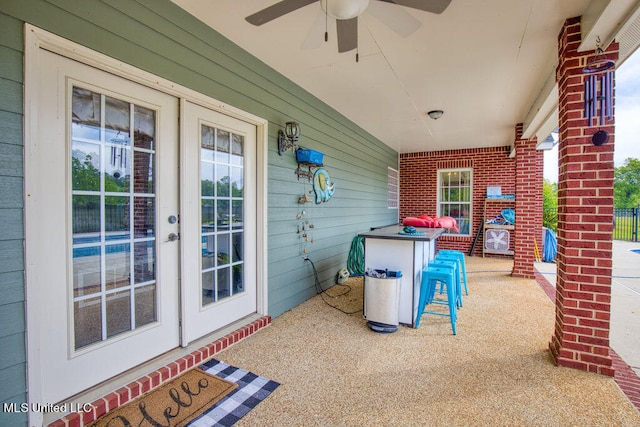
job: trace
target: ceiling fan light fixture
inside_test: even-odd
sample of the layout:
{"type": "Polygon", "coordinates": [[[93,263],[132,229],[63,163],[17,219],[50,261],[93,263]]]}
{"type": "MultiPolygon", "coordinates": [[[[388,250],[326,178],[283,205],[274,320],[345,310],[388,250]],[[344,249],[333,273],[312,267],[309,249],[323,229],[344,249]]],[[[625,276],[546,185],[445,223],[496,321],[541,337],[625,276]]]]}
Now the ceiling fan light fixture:
{"type": "Polygon", "coordinates": [[[348,20],[357,17],[365,11],[369,4],[369,0],[321,0],[321,6],[323,11],[333,18],[340,20],[348,20]]]}
{"type": "Polygon", "coordinates": [[[444,113],[444,111],[442,110],[432,110],[427,113],[427,114],[431,119],[436,120],[442,117],[444,113]]]}

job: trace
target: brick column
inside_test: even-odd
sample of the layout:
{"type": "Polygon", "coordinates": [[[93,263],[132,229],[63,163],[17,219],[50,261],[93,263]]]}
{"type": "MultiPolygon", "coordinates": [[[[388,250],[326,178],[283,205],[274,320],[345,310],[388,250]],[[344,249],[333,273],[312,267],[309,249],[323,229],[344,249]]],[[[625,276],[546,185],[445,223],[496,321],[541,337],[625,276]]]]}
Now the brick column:
{"type": "MultiPolygon", "coordinates": [[[[555,330],[549,345],[556,364],[611,376],[614,372],[609,347],[612,257],[613,185],[614,170],[613,157],[614,144],[613,140],[614,120],[608,120],[590,127],[584,116],[583,91],[585,75],[581,71],[592,52],[578,52],[577,48],[581,41],[580,18],[574,18],[566,21],[559,37],[559,62],[557,73],[559,92],[559,122],[560,128],[558,202],[558,243],[555,330]],[[599,129],[607,130],[610,136],[609,142],[598,147],[592,144],[591,137],[599,129]]],[[[609,59],[618,60],[618,44],[613,42],[606,52],[609,59]]]]}
{"type": "Polygon", "coordinates": [[[541,248],[541,238],[543,210],[543,152],[536,149],[537,139],[522,139],[523,124],[517,124],[515,132],[515,139],[514,146],[516,155],[515,182],[515,193],[516,197],[515,204],[516,220],[514,237],[515,249],[512,277],[534,278],[534,272],[535,250],[534,239],[537,239],[538,250],[541,248]]]}

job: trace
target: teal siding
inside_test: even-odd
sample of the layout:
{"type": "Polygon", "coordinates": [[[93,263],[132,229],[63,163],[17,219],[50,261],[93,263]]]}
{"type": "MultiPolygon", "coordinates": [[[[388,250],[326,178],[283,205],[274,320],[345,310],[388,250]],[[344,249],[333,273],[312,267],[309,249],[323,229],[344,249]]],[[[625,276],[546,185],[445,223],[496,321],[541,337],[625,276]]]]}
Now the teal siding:
{"type": "Polygon", "coordinates": [[[294,173],[296,166],[293,153],[277,156],[276,135],[286,121],[293,119],[301,123],[302,134],[300,144],[325,153],[324,164],[336,186],[336,193],[328,203],[304,205],[309,220],[314,223],[314,243],[308,245],[308,254],[318,269],[318,274],[324,288],[330,285],[337,270],[345,266],[351,242],[355,235],[372,227],[397,222],[397,211],[386,208],[387,166],[397,168],[398,154],[325,104],[167,0],[4,0],[0,6],[0,159],[0,217],[16,225],[13,229],[0,231],[0,248],[7,248],[0,263],[0,287],[10,289],[9,293],[0,292],[0,319],[11,319],[11,330],[0,329],[0,378],[15,377],[20,371],[21,381],[0,381],[0,395],[3,400],[17,401],[24,398],[24,342],[15,336],[24,333],[24,313],[15,307],[24,303],[24,261],[22,253],[23,238],[22,89],[23,23],[27,22],[68,39],[241,109],[269,120],[268,174],[269,310],[271,315],[277,316],[316,294],[311,264],[302,260],[302,246],[297,232],[298,197],[313,187],[305,178],[299,181],[294,173]]]}
{"type": "MultiPolygon", "coordinates": [[[[22,126],[23,94],[23,22],[0,13],[0,225],[0,271],[0,403],[22,403],[26,401],[26,370],[24,269],[23,246],[24,233],[23,224],[23,134],[22,126]]],[[[26,425],[27,419],[25,414],[17,413],[6,413],[0,410],[0,425],[26,425]]]]}

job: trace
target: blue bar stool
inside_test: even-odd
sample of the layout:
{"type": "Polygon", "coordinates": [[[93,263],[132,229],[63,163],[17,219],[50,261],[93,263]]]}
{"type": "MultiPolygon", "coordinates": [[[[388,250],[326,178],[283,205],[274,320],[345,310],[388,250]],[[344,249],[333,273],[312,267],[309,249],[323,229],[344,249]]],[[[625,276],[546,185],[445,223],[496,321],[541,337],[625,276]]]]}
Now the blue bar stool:
{"type": "MultiPolygon", "coordinates": [[[[436,256],[436,258],[428,264],[429,266],[433,265],[434,266],[449,268],[453,270],[452,272],[454,279],[454,284],[456,289],[457,303],[457,307],[463,307],[461,284],[459,266],[457,259],[451,257],[441,256],[440,257],[436,256]]],[[[440,293],[443,293],[443,285],[441,282],[440,293]]]]}
{"type": "Polygon", "coordinates": [[[464,284],[465,292],[466,296],[469,294],[468,290],[467,275],[465,261],[465,256],[463,252],[455,250],[439,250],[437,255],[441,255],[440,254],[448,256],[453,256],[457,259],[460,266],[461,275],[461,279],[464,284]]]}
{"type": "Polygon", "coordinates": [[[419,325],[422,314],[431,314],[450,317],[453,335],[456,335],[457,303],[455,280],[453,273],[453,269],[429,264],[422,272],[422,279],[420,291],[420,295],[416,320],[416,329],[419,325]],[[449,314],[425,311],[426,304],[433,302],[436,287],[438,282],[442,283],[445,287],[447,292],[447,303],[449,307],[449,314]]]}

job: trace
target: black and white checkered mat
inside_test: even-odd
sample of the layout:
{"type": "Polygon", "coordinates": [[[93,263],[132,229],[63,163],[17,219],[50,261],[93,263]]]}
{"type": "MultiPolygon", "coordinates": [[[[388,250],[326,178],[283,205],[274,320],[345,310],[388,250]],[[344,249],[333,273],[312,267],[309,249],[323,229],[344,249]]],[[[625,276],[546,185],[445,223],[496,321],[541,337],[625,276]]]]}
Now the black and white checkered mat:
{"type": "Polygon", "coordinates": [[[238,388],[219,401],[210,409],[206,411],[200,416],[189,423],[189,427],[231,426],[271,394],[280,384],[274,381],[214,359],[199,367],[209,373],[238,384],[238,388]]]}

